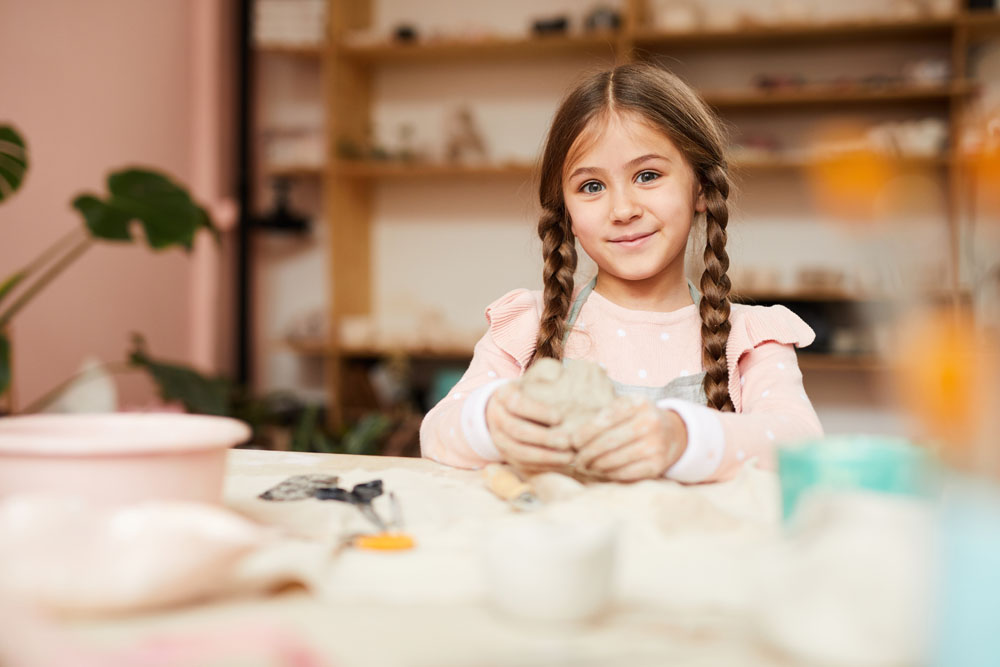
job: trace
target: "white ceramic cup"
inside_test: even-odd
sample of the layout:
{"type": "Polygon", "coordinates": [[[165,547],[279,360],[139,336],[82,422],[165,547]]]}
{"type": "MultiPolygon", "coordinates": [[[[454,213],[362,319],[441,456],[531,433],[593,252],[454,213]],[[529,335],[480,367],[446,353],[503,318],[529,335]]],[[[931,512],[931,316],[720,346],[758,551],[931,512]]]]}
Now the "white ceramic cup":
{"type": "Polygon", "coordinates": [[[496,524],[485,542],[485,575],[490,602],[498,609],[513,616],[534,620],[555,621],[576,621],[594,618],[606,610],[613,594],[616,527],[609,521],[558,520],[528,515],[520,515],[514,519],[496,524]]]}

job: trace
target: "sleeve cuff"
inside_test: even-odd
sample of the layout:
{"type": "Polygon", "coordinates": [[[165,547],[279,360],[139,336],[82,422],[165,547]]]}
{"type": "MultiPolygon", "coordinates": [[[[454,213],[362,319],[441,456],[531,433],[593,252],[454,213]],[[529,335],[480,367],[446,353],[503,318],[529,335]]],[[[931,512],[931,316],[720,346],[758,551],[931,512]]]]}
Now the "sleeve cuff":
{"type": "Polygon", "coordinates": [[[673,411],[679,415],[686,427],[688,436],[687,446],[684,453],[665,473],[666,478],[681,482],[695,483],[707,480],[716,472],[723,458],[725,447],[725,436],[722,424],[716,412],[710,408],[691,402],[678,399],[664,399],[657,402],[657,408],[673,411]]]}
{"type": "Polygon", "coordinates": [[[502,455],[494,444],[486,423],[486,417],[485,413],[487,402],[497,388],[511,381],[510,379],[499,379],[473,390],[466,399],[462,407],[461,416],[461,426],[466,442],[475,453],[484,459],[491,461],[502,461],[502,455]]]}

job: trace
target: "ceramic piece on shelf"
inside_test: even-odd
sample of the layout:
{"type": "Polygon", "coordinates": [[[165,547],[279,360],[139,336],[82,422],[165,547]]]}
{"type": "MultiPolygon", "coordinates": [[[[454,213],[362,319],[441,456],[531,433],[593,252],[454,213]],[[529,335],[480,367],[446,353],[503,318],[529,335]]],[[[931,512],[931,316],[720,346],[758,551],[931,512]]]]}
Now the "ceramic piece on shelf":
{"type": "Polygon", "coordinates": [[[311,310],[294,317],[286,328],[285,338],[291,341],[304,340],[302,341],[325,340],[327,336],[327,328],[328,316],[323,308],[311,310]]]}
{"type": "Polygon", "coordinates": [[[358,143],[348,138],[340,138],[336,144],[336,151],[339,159],[348,160],[361,160],[364,156],[364,151],[358,143]]]}
{"type": "Polygon", "coordinates": [[[845,279],[845,274],[843,270],[818,266],[816,267],[801,267],[797,273],[797,280],[800,288],[806,289],[829,290],[842,289],[845,279]]]}
{"type": "Polygon", "coordinates": [[[598,5],[587,13],[584,20],[584,25],[587,30],[592,31],[614,31],[620,29],[622,22],[622,17],[620,12],[613,7],[604,5],[598,5]]]}
{"type": "Polygon", "coordinates": [[[411,24],[399,24],[393,30],[392,35],[395,42],[402,43],[412,43],[418,41],[418,31],[416,27],[411,24]]]}
{"type": "Polygon", "coordinates": [[[398,138],[394,154],[397,160],[410,163],[426,161],[428,157],[426,150],[417,144],[415,140],[416,134],[416,127],[411,123],[401,123],[398,128],[397,132],[398,138]]]}
{"type": "Polygon", "coordinates": [[[456,163],[472,163],[488,161],[488,152],[484,138],[475,118],[473,111],[467,106],[460,106],[452,111],[447,118],[445,132],[445,147],[444,154],[446,161],[456,163]]]}
{"type": "Polygon", "coordinates": [[[925,58],[906,63],[902,69],[902,75],[909,83],[920,85],[940,85],[945,83],[951,78],[951,67],[949,62],[942,58],[925,58]]]}
{"type": "Polygon", "coordinates": [[[767,13],[769,15],[769,22],[785,25],[802,25],[816,22],[816,18],[813,3],[807,2],[801,2],[801,0],[773,0],[772,4],[767,13]]]}
{"type": "Polygon", "coordinates": [[[568,32],[570,23],[569,17],[564,15],[555,16],[536,19],[532,21],[532,33],[537,36],[543,36],[557,34],[564,34],[568,32]]]}
{"type": "Polygon", "coordinates": [[[689,32],[696,31],[704,25],[705,17],[701,8],[698,4],[689,0],[654,0],[652,6],[653,22],[656,28],[669,32],[689,32]]]}
{"type": "Polygon", "coordinates": [[[350,315],[340,317],[338,332],[340,345],[349,348],[362,348],[371,345],[375,337],[375,324],[372,317],[367,315],[350,315]]]}

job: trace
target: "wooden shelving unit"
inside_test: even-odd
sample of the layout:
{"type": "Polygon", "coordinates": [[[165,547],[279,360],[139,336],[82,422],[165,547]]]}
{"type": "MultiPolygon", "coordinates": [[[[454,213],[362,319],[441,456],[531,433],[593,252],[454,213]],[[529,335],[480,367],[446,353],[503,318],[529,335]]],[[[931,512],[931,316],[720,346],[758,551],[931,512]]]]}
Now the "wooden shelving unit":
{"type": "Polygon", "coordinates": [[[955,29],[956,21],[950,17],[929,17],[894,21],[876,20],[851,20],[821,23],[765,24],[728,29],[709,29],[691,32],[685,31],[670,32],[648,28],[638,28],[632,38],[636,47],[650,49],[665,47],[678,48],[712,49],[722,47],[756,45],[778,40],[786,44],[801,42],[860,40],[868,40],[882,38],[899,39],[903,38],[922,39],[933,37],[946,37],[955,29]]]}
{"type": "MultiPolygon", "coordinates": [[[[730,50],[763,45],[793,49],[816,43],[831,45],[889,41],[916,42],[927,41],[949,46],[954,79],[941,85],[862,87],[811,86],[765,92],[758,90],[705,90],[702,95],[722,113],[776,111],[835,112],[841,109],[907,105],[938,109],[950,119],[953,140],[957,136],[961,114],[976,84],[966,80],[966,50],[972,42],[1000,35],[1000,15],[957,12],[952,15],[894,21],[848,21],[815,25],[754,25],[736,29],[673,33],[650,29],[643,0],[624,0],[624,26],[619,32],[526,38],[497,38],[477,40],[441,40],[404,44],[384,42],[373,43],[362,38],[372,25],[372,0],[329,0],[328,44],[322,51],[328,116],[329,160],[325,170],[288,168],[279,171],[291,177],[322,178],[328,230],[332,290],[330,307],[331,331],[336,331],[342,317],[371,313],[371,223],[375,185],[384,180],[405,179],[506,178],[531,179],[532,164],[457,165],[339,160],[335,147],[340,139],[364,146],[371,125],[373,73],[382,65],[418,67],[423,63],[528,62],[554,56],[581,57],[581,64],[621,62],[683,52],[692,54],[722,48],[730,50]]],[[[962,199],[962,163],[953,152],[940,156],[900,158],[895,162],[906,168],[937,169],[947,181],[953,269],[957,277],[957,221],[962,199]]],[[[331,417],[339,420],[341,366],[354,360],[379,358],[401,350],[338,348],[332,340],[300,345],[300,353],[325,357],[328,385],[333,393],[331,417]]],[[[824,159],[775,156],[733,160],[740,170],[797,170],[821,163],[824,159]]],[[[880,367],[876,359],[803,354],[803,368],[867,371],[880,367]]],[[[866,297],[838,292],[797,292],[781,294],[742,294],[746,299],[801,301],[866,301],[866,297]]],[[[415,356],[448,359],[468,358],[472,350],[421,350],[404,351],[415,356]]],[[[321,54],[308,49],[287,51],[291,55],[314,57],[321,54]]]]}
{"type": "Polygon", "coordinates": [[[368,161],[339,161],[334,163],[332,168],[335,175],[359,179],[376,179],[401,177],[416,178],[446,178],[469,176],[506,177],[510,176],[529,177],[532,173],[535,166],[528,164],[445,164],[421,162],[410,163],[395,161],[376,162],[368,161]]]}
{"type": "MultiPolygon", "coordinates": [[[[296,351],[304,356],[327,358],[336,355],[346,360],[373,361],[398,356],[416,359],[466,363],[472,358],[473,352],[471,347],[438,348],[434,347],[378,347],[374,346],[334,348],[325,341],[319,340],[287,342],[296,351]]],[[[804,352],[799,354],[799,364],[804,372],[814,371],[877,372],[887,370],[888,364],[882,359],[876,356],[817,353],[804,352]]]]}
{"type": "Polygon", "coordinates": [[[324,45],[298,45],[275,43],[259,43],[254,46],[256,51],[262,54],[294,56],[304,58],[319,59],[323,57],[326,50],[324,45]]]}
{"type": "Polygon", "coordinates": [[[461,59],[469,59],[534,58],[557,54],[585,54],[597,52],[612,53],[619,45],[620,33],[592,33],[581,35],[559,35],[534,38],[495,38],[472,40],[437,40],[420,43],[398,43],[380,42],[369,44],[353,44],[349,41],[340,43],[336,50],[337,57],[359,63],[374,64],[422,62],[461,59]]]}
{"type": "Polygon", "coordinates": [[[703,91],[702,96],[708,104],[722,111],[750,108],[758,108],[770,111],[777,107],[806,106],[829,107],[833,105],[909,104],[931,102],[947,103],[956,98],[960,98],[973,92],[974,87],[965,82],[955,82],[950,84],[938,86],[919,86],[905,85],[870,87],[855,86],[844,88],[829,86],[813,86],[796,89],[768,92],[752,91],[703,91]]]}
{"type": "MultiPolygon", "coordinates": [[[[341,160],[330,165],[333,175],[355,179],[376,181],[389,178],[426,179],[464,177],[514,177],[528,179],[534,176],[536,166],[530,163],[478,164],[456,164],[421,162],[379,161],[347,161],[341,160]]],[[[740,170],[795,170],[813,167],[835,160],[835,156],[799,157],[775,155],[763,157],[736,158],[731,161],[731,166],[740,170]]],[[[946,168],[952,164],[953,158],[948,155],[933,156],[885,156],[886,161],[901,168],[946,168]]],[[[271,170],[271,174],[297,176],[314,176],[323,174],[323,169],[314,167],[287,167],[271,170]]]]}
{"type": "Polygon", "coordinates": [[[282,165],[280,166],[273,166],[268,169],[268,175],[274,177],[299,178],[312,178],[322,176],[325,171],[326,167],[321,165],[282,165]]]}

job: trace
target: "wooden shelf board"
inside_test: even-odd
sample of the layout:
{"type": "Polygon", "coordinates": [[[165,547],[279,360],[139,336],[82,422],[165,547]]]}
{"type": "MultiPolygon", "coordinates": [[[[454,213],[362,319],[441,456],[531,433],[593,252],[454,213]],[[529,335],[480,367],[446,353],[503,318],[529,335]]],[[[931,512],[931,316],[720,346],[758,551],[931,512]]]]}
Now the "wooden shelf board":
{"type": "Polygon", "coordinates": [[[966,28],[970,37],[975,40],[981,40],[995,38],[1000,38],[1000,12],[996,11],[970,11],[962,14],[959,21],[962,26],[966,28]]]}
{"type": "Polygon", "coordinates": [[[396,177],[419,178],[478,176],[530,177],[535,166],[529,164],[456,164],[418,163],[408,163],[396,161],[377,162],[371,161],[339,161],[333,165],[333,173],[354,178],[379,178],[396,177]]]}
{"type": "Polygon", "coordinates": [[[558,35],[530,38],[485,38],[477,40],[446,39],[410,43],[384,42],[368,44],[352,44],[348,41],[337,45],[339,56],[362,62],[402,62],[465,58],[480,58],[520,56],[527,57],[565,53],[605,52],[609,57],[614,54],[619,35],[612,32],[590,34],[558,35]]]}
{"type": "Polygon", "coordinates": [[[883,295],[867,295],[838,290],[806,290],[784,291],[756,291],[752,290],[744,291],[734,289],[732,293],[733,300],[739,303],[778,302],[844,302],[863,303],[884,301],[890,298],[883,295]]]}
{"type": "Polygon", "coordinates": [[[283,55],[310,58],[321,58],[325,50],[324,45],[303,45],[276,43],[258,43],[253,46],[254,51],[264,54],[283,55]]]}
{"type": "Polygon", "coordinates": [[[321,165],[282,165],[284,166],[268,167],[265,172],[270,176],[275,177],[318,177],[323,175],[325,171],[325,166],[321,165]]]}
{"type": "Polygon", "coordinates": [[[906,37],[923,38],[935,36],[947,37],[956,24],[953,16],[941,16],[898,21],[872,20],[852,20],[823,23],[797,23],[741,26],[736,28],[714,29],[669,32],[653,28],[642,28],[633,35],[636,46],[642,48],[661,48],[675,46],[705,48],[715,48],[767,42],[774,43],[823,40],[868,39],[875,37],[906,37]]]}
{"type": "Polygon", "coordinates": [[[400,355],[422,359],[451,360],[466,360],[471,359],[473,352],[472,347],[444,348],[421,347],[411,348],[387,348],[371,346],[372,347],[360,347],[342,348],[338,351],[341,357],[355,359],[375,359],[400,355]]]}
{"type": "Polygon", "coordinates": [[[325,339],[287,339],[280,342],[298,354],[304,356],[333,356],[333,347],[325,339]]]}
{"type": "MultiPolygon", "coordinates": [[[[406,349],[402,348],[384,348],[372,346],[366,347],[342,348],[335,353],[344,359],[367,360],[380,359],[402,354],[408,357],[427,360],[464,361],[471,359],[473,352],[472,347],[448,348],[432,348],[426,347],[406,349]]],[[[887,367],[886,362],[875,357],[858,355],[816,354],[803,352],[799,354],[799,362],[803,370],[844,370],[877,371],[887,367]]],[[[305,356],[333,356],[334,350],[324,341],[288,341],[293,350],[305,356]]]]}
{"type": "Polygon", "coordinates": [[[772,108],[782,106],[817,106],[828,105],[836,109],[842,104],[899,103],[931,101],[947,101],[955,97],[967,94],[974,89],[972,84],[965,82],[956,82],[949,85],[933,86],[913,86],[903,85],[865,88],[861,86],[841,88],[832,86],[808,86],[798,89],[765,92],[749,89],[745,91],[701,91],[702,96],[709,105],[722,109],[745,108],[772,108]]]}
{"type": "MultiPolygon", "coordinates": [[[[455,164],[409,163],[394,161],[378,162],[374,161],[343,161],[333,164],[333,174],[355,178],[376,179],[399,177],[404,178],[479,177],[481,176],[518,177],[528,178],[533,175],[536,167],[530,163],[469,165],[455,164]]],[[[742,170],[780,170],[803,169],[833,161],[836,157],[796,157],[775,156],[756,158],[736,158],[731,161],[732,167],[742,170]]],[[[948,156],[886,156],[890,163],[901,167],[926,168],[948,166],[953,159],[948,156]]],[[[299,177],[320,177],[327,169],[321,165],[290,165],[266,169],[269,176],[299,177]]]]}
{"type": "MultiPolygon", "coordinates": [[[[747,158],[736,158],[731,161],[731,165],[737,170],[777,170],[804,169],[836,161],[836,156],[825,157],[796,157],[774,156],[773,157],[747,158]]],[[[952,163],[952,158],[946,155],[938,156],[886,156],[886,160],[891,164],[903,168],[924,168],[945,167],[952,163]]]]}

